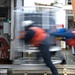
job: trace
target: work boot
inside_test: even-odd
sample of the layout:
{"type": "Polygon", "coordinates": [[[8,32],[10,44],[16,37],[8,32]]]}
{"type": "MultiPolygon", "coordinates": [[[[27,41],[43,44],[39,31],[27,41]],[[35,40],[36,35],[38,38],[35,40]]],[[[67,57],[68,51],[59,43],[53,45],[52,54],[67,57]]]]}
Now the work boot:
{"type": "Polygon", "coordinates": [[[63,62],[59,63],[63,65],[66,64],[66,60],[65,59],[61,61],[63,62]]]}

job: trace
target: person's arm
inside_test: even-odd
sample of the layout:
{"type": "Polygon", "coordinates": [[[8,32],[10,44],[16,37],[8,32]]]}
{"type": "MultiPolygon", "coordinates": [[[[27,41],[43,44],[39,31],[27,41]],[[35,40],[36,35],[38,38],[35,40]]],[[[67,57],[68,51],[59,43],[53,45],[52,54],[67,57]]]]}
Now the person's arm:
{"type": "Polygon", "coordinates": [[[32,30],[26,30],[28,31],[23,32],[25,31],[21,32],[20,33],[19,39],[21,40],[24,40],[26,42],[30,41],[33,37],[35,34],[36,33],[32,30]]]}
{"type": "Polygon", "coordinates": [[[20,36],[18,38],[21,40],[25,38],[25,35],[28,33],[24,31],[21,31],[19,32],[20,36]]]}
{"type": "Polygon", "coordinates": [[[24,39],[25,41],[26,42],[31,40],[35,34],[36,33],[32,30],[27,30],[27,34],[26,34],[24,39]]]}

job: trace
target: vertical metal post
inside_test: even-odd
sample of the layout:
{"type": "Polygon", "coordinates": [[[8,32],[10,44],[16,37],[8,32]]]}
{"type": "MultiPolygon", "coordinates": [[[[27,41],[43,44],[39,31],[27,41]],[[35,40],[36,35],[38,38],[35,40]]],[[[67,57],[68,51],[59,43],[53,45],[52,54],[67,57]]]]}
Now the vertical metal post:
{"type": "MultiPolygon", "coordinates": [[[[11,0],[11,40],[15,39],[14,38],[14,11],[13,13],[14,7],[14,0],[11,0]]],[[[11,43],[10,48],[11,46],[10,53],[10,59],[11,61],[14,57],[14,53],[13,46],[13,41],[11,41],[11,43]]]]}
{"type": "Polygon", "coordinates": [[[7,70],[7,75],[12,75],[12,70],[10,69],[7,70]]]}
{"type": "Polygon", "coordinates": [[[13,13],[14,9],[14,0],[11,0],[11,32],[12,36],[11,34],[11,39],[15,38],[14,37],[14,11],[13,13]]]}
{"type": "MultiPolygon", "coordinates": [[[[11,46],[10,46],[10,60],[13,60],[15,58],[15,50],[12,49],[14,48],[15,37],[17,36],[17,34],[15,34],[15,27],[17,27],[18,28],[19,26],[17,26],[18,25],[18,21],[22,20],[18,16],[15,17],[16,14],[18,15],[17,13],[16,14],[14,13],[14,10],[15,8],[22,7],[22,2],[23,0],[11,0],[11,46]],[[14,17],[16,19],[16,24],[14,23],[15,22],[14,20],[14,17]],[[20,19],[20,20],[17,20],[17,19],[20,19]],[[16,26],[15,25],[16,25],[16,26]]],[[[17,32],[17,31],[16,31],[17,32]]]]}
{"type": "Polygon", "coordinates": [[[75,52],[75,47],[73,45],[72,47],[72,53],[74,56],[75,52]]]}
{"type": "Polygon", "coordinates": [[[26,75],[27,75],[27,71],[26,73],[23,74],[26,75]]]}
{"type": "Polygon", "coordinates": [[[66,73],[63,75],[68,75],[66,73]]]}
{"type": "Polygon", "coordinates": [[[44,74],[45,75],[47,75],[46,71],[44,74]]]}

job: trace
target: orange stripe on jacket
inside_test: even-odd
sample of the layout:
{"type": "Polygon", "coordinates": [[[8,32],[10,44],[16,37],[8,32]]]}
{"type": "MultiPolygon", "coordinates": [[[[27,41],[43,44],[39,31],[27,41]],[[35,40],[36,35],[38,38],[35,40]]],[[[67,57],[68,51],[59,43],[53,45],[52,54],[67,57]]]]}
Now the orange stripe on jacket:
{"type": "Polygon", "coordinates": [[[46,31],[41,28],[37,27],[30,27],[29,29],[33,30],[34,32],[35,30],[35,35],[34,36],[31,40],[30,43],[34,45],[35,46],[39,46],[40,42],[44,40],[47,36],[47,35],[46,31]]]}

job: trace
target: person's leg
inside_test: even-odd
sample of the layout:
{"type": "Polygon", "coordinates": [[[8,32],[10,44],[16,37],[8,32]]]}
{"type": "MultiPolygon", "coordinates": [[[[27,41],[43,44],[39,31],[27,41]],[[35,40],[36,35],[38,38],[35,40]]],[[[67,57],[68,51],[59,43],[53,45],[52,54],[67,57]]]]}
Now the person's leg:
{"type": "Polygon", "coordinates": [[[51,59],[51,53],[49,51],[49,45],[47,44],[48,45],[44,44],[41,44],[39,48],[40,51],[44,60],[44,62],[45,62],[47,67],[49,67],[53,75],[58,75],[58,72],[56,68],[52,62],[51,59]]]}
{"type": "Polygon", "coordinates": [[[63,61],[59,64],[66,64],[66,61],[64,56],[61,51],[57,51],[56,53],[58,58],[61,58],[59,59],[63,61]]]}

